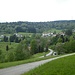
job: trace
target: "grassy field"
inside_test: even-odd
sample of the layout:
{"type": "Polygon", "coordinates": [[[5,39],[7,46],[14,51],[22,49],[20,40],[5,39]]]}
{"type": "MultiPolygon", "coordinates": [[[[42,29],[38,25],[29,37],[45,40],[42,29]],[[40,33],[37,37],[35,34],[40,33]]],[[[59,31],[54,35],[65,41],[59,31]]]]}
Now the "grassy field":
{"type": "Polygon", "coordinates": [[[31,37],[33,33],[27,33],[19,32],[18,34],[25,36],[27,36],[31,37]]]}
{"type": "Polygon", "coordinates": [[[75,75],[75,55],[71,55],[73,56],[70,56],[62,58],[55,60],[52,61],[40,66],[39,67],[32,70],[22,75],[75,75]]]}
{"type": "MultiPolygon", "coordinates": [[[[31,33],[19,32],[20,33],[16,33],[24,36],[28,36],[31,37],[33,33],[31,33]]],[[[14,35],[12,34],[4,34],[2,35],[9,36],[14,35]]]]}
{"type": "Polygon", "coordinates": [[[44,31],[49,33],[50,32],[54,33],[52,32],[56,31],[56,33],[59,33],[63,30],[58,30],[53,28],[47,31],[44,31]]]}
{"type": "Polygon", "coordinates": [[[6,51],[6,47],[8,44],[9,50],[13,50],[17,47],[18,43],[14,43],[13,41],[10,45],[10,42],[0,42],[0,50],[5,51],[6,51]]]}

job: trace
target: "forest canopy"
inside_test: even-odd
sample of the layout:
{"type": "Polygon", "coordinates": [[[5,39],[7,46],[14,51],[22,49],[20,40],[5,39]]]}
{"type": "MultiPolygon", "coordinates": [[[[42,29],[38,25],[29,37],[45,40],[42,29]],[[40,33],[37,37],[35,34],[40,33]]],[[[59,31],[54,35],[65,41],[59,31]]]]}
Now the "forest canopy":
{"type": "Polygon", "coordinates": [[[2,34],[5,33],[9,33],[9,34],[17,32],[21,32],[34,33],[42,33],[43,31],[50,30],[52,28],[54,28],[60,30],[70,29],[74,29],[75,27],[75,20],[59,20],[61,21],[57,21],[43,22],[21,22],[23,21],[15,22],[11,22],[7,23],[9,22],[1,23],[0,24],[0,31],[2,34]]]}

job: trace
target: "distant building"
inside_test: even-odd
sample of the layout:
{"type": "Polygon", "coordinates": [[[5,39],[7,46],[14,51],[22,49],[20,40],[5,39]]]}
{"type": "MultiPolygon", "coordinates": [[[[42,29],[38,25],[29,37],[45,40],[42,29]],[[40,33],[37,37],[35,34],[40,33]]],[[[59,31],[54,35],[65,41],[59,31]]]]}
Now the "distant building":
{"type": "Polygon", "coordinates": [[[4,35],[1,35],[0,38],[4,38],[4,35]]]}
{"type": "Polygon", "coordinates": [[[59,34],[65,36],[65,33],[62,32],[59,34]]]}
{"type": "Polygon", "coordinates": [[[75,33],[75,29],[73,29],[72,32],[75,33]]]}
{"type": "Polygon", "coordinates": [[[13,33],[18,37],[23,37],[21,34],[13,33]]]}
{"type": "Polygon", "coordinates": [[[50,33],[43,33],[42,36],[43,37],[54,36],[52,37],[56,36],[56,34],[50,33]]]}
{"type": "Polygon", "coordinates": [[[45,37],[50,36],[50,33],[44,33],[43,32],[42,37],[45,37]]]}

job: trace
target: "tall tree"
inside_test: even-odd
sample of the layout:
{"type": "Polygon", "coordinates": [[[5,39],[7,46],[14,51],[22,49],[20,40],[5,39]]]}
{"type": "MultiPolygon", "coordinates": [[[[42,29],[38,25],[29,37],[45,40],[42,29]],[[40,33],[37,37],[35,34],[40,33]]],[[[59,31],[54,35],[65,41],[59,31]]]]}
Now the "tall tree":
{"type": "Polygon", "coordinates": [[[71,36],[72,34],[72,30],[71,29],[67,29],[65,32],[66,35],[71,36]]]}
{"type": "Polygon", "coordinates": [[[24,42],[26,41],[21,41],[17,47],[16,51],[15,52],[15,59],[17,60],[21,60],[26,59],[30,57],[30,50],[29,52],[27,44],[24,42]]]}
{"type": "Polygon", "coordinates": [[[30,44],[31,48],[31,54],[33,54],[37,53],[37,44],[36,40],[33,39],[30,44]]]}
{"type": "Polygon", "coordinates": [[[10,50],[9,49],[9,46],[7,44],[6,46],[6,51],[10,50]]]}

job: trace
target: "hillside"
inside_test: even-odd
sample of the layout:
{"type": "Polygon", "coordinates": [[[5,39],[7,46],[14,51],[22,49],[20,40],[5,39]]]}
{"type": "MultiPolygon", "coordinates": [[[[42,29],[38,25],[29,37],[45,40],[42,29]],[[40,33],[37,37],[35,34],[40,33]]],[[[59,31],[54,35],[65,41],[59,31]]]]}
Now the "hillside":
{"type": "Polygon", "coordinates": [[[75,28],[75,20],[59,20],[61,21],[57,21],[43,22],[21,22],[23,21],[15,22],[11,22],[7,23],[9,22],[4,23],[0,23],[0,34],[6,33],[10,33],[21,32],[36,33],[41,33],[45,31],[50,30],[52,28],[54,28],[59,30],[70,29],[68,28],[73,29],[75,28]]]}
{"type": "Polygon", "coordinates": [[[71,55],[73,56],[70,56],[62,58],[55,60],[52,61],[41,66],[39,66],[39,67],[32,70],[25,74],[22,75],[74,75],[75,73],[75,55],[71,55]]]}

